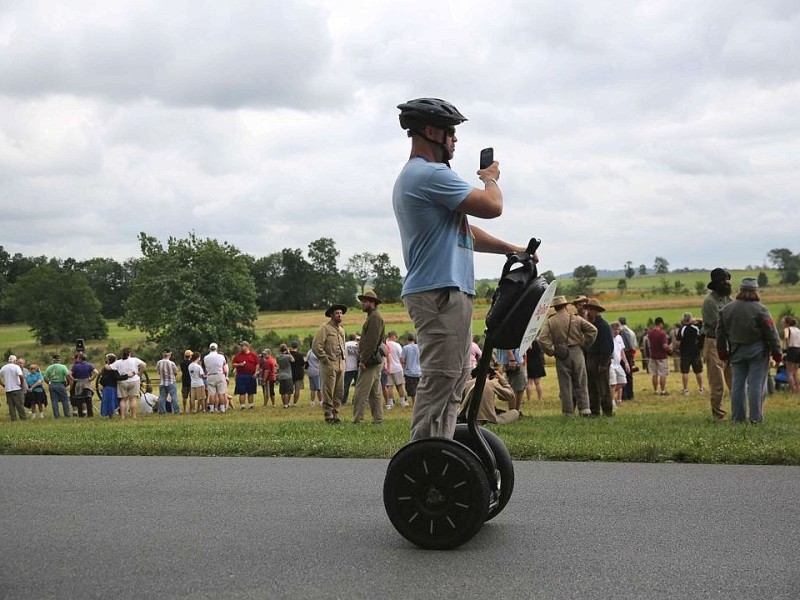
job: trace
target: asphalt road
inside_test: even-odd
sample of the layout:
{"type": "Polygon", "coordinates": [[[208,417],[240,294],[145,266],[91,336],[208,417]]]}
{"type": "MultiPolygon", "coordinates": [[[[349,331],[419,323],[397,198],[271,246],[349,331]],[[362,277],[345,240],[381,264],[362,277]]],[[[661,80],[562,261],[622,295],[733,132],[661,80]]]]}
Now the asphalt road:
{"type": "Polygon", "coordinates": [[[451,552],[417,550],[394,531],[383,510],[381,491],[387,460],[243,458],[0,457],[0,598],[18,599],[69,598],[340,598],[344,599],[489,598],[676,599],[680,598],[771,599],[800,597],[800,468],[782,467],[516,462],[517,487],[508,507],[469,543],[451,552]]]}

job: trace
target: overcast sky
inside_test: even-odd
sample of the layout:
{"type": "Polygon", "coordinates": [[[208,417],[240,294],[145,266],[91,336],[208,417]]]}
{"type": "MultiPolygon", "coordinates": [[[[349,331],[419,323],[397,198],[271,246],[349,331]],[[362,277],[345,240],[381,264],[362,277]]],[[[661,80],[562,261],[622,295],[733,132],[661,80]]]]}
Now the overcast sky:
{"type": "MultiPolygon", "coordinates": [[[[387,252],[405,274],[391,202],[392,184],[408,156],[409,142],[398,124],[396,104],[415,97],[434,96],[451,100],[470,121],[460,126],[453,169],[475,185],[479,149],[494,146],[506,208],[501,218],[474,222],[498,237],[523,244],[531,235],[542,238],[541,267],[561,274],[584,264],[616,269],[629,261],[651,267],[656,256],[667,258],[671,268],[760,265],[771,248],[785,247],[800,253],[800,0],[496,1],[297,1],[71,1],[0,0],[0,243],[11,253],[75,258],[140,256],[136,234],[185,237],[189,231],[226,241],[258,257],[332,236],[341,252],[340,267],[358,251],[387,252]]],[[[478,277],[495,277],[503,259],[484,255],[475,260],[478,277]]]]}

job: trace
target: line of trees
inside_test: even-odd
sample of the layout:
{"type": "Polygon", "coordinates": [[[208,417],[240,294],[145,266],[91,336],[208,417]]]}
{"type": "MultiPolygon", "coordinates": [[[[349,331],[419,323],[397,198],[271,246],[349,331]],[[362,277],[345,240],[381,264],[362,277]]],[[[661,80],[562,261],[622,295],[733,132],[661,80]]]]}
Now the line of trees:
{"type": "Polygon", "coordinates": [[[301,249],[287,249],[259,258],[242,253],[234,246],[211,239],[199,239],[192,233],[185,239],[169,238],[165,245],[143,232],[138,237],[142,256],[121,263],[111,258],[95,258],[85,261],[39,257],[12,256],[0,245],[0,323],[26,322],[40,344],[71,343],[75,338],[100,339],[107,336],[106,319],[119,319],[121,324],[146,331],[149,340],[177,347],[198,347],[212,339],[223,344],[253,337],[253,326],[259,311],[306,310],[323,308],[333,303],[355,305],[357,294],[370,285],[386,302],[398,301],[402,285],[400,269],[392,264],[388,254],[359,253],[351,257],[343,270],[338,268],[340,253],[333,239],[324,237],[310,243],[306,257],[301,249]]]}
{"type": "MultiPolygon", "coordinates": [[[[168,238],[166,245],[143,232],[138,236],[142,256],[121,262],[103,256],[84,261],[10,254],[0,245],[0,323],[26,322],[40,344],[68,343],[77,338],[100,339],[107,336],[106,319],[120,319],[121,324],[146,331],[149,340],[178,347],[199,347],[210,339],[226,344],[252,335],[257,312],[320,309],[334,303],[355,305],[355,297],[370,285],[383,300],[398,302],[402,284],[400,269],[392,264],[388,254],[358,253],[347,259],[345,269],[339,269],[340,253],[333,238],[323,237],[310,243],[306,256],[301,249],[287,249],[259,258],[244,254],[229,243],[197,238],[192,232],[186,239],[168,238]]],[[[780,272],[782,284],[793,285],[800,282],[800,255],[782,248],[771,250],[766,257],[780,272]]],[[[598,270],[592,265],[582,265],[573,270],[574,286],[567,293],[591,295],[598,270]]],[[[669,262],[662,257],[655,257],[653,271],[658,274],[669,273],[669,262]]],[[[632,261],[625,263],[626,280],[636,275],[632,261]]],[[[493,289],[484,283],[478,293],[490,298],[493,289]]],[[[628,283],[620,278],[617,289],[624,294],[628,283]]],[[[638,267],[638,275],[648,274],[644,263],[638,267]]],[[[544,274],[551,281],[554,277],[550,271],[544,274]]]]}

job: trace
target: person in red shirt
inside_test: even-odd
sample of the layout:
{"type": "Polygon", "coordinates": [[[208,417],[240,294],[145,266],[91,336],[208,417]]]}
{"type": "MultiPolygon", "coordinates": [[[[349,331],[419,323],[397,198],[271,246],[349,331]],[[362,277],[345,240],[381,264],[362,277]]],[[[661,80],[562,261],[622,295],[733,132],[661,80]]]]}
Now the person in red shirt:
{"type": "Polygon", "coordinates": [[[654,325],[647,334],[649,342],[650,354],[648,366],[648,370],[652,377],[652,383],[654,391],[657,395],[668,395],[666,389],[666,380],[669,373],[669,363],[668,359],[669,341],[668,337],[664,329],[664,321],[660,316],[655,319],[654,325]]]}
{"type": "Polygon", "coordinates": [[[257,384],[255,375],[259,365],[258,355],[252,350],[248,342],[242,341],[240,347],[240,352],[234,356],[232,365],[236,370],[235,388],[234,393],[239,395],[240,409],[246,409],[245,399],[247,401],[247,407],[251,409],[254,408],[254,398],[257,388],[257,384]]]}
{"type": "Polygon", "coordinates": [[[268,398],[273,406],[275,405],[275,382],[277,379],[277,363],[269,348],[262,351],[262,356],[259,365],[259,379],[261,383],[264,399],[264,407],[268,407],[268,398]]]}

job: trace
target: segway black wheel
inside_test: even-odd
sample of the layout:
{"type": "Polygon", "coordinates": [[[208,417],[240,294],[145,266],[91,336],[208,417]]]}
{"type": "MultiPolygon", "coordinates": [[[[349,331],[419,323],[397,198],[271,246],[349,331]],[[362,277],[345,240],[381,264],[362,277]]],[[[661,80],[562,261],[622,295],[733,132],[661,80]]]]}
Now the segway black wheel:
{"type": "MultiPolygon", "coordinates": [[[[490,520],[502,511],[510,499],[513,492],[515,479],[513,463],[510,454],[503,441],[495,433],[481,426],[480,431],[487,442],[494,455],[499,475],[499,490],[497,503],[490,507],[486,520],[490,520]]],[[[475,440],[469,435],[468,425],[460,422],[456,427],[454,439],[475,451],[475,440]]]]}
{"type": "Polygon", "coordinates": [[[422,548],[431,549],[452,549],[470,540],[480,529],[486,519],[490,497],[488,478],[478,458],[469,448],[455,441],[443,438],[431,438],[410,443],[398,451],[390,462],[385,479],[383,492],[385,509],[393,525],[403,537],[422,548]]]}

